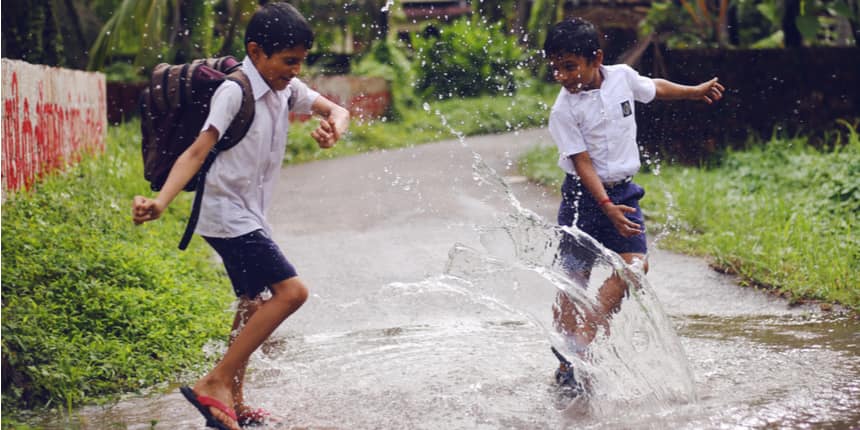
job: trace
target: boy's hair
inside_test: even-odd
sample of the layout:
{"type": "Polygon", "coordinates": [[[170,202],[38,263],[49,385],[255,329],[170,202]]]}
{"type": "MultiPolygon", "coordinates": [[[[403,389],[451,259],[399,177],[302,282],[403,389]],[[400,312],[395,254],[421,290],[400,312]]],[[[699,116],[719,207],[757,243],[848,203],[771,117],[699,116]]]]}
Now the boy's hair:
{"type": "Polygon", "coordinates": [[[571,54],[583,57],[587,60],[594,60],[600,47],[599,33],[593,23],[577,17],[562,21],[556,24],[548,31],[544,46],[544,53],[547,58],[555,57],[565,54],[571,54]]]}
{"type": "Polygon", "coordinates": [[[268,56],[280,51],[298,46],[302,46],[308,50],[312,47],[314,39],[313,31],[304,17],[292,5],[282,2],[272,2],[266,4],[254,13],[246,29],[245,40],[245,47],[251,42],[255,42],[262,47],[264,53],[268,56]]]}

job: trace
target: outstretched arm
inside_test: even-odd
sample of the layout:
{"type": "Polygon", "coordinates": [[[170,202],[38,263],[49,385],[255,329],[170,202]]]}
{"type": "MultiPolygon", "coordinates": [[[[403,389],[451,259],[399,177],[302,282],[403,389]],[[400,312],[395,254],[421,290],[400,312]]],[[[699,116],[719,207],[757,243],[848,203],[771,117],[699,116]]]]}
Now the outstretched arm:
{"type": "Polygon", "coordinates": [[[718,82],[718,78],[715,77],[708,81],[694,86],[681,85],[664,79],[653,79],[656,89],[656,99],[667,100],[687,99],[688,100],[700,100],[710,104],[722,98],[725,88],[718,82]]]}
{"type": "Polygon", "coordinates": [[[350,119],[350,115],[348,110],[322,96],[316,98],[311,108],[314,113],[323,117],[318,128],[313,131],[311,135],[318,143],[321,148],[331,148],[347,130],[349,126],[350,119]]]}
{"type": "Polygon", "coordinates": [[[177,195],[200,169],[209,152],[218,140],[219,133],[217,129],[210,126],[207,130],[200,133],[194,143],[184,151],[173,165],[163,187],[156,198],[152,199],[141,196],[135,196],[133,202],[133,219],[136,225],[159,218],[161,214],[177,195]]]}

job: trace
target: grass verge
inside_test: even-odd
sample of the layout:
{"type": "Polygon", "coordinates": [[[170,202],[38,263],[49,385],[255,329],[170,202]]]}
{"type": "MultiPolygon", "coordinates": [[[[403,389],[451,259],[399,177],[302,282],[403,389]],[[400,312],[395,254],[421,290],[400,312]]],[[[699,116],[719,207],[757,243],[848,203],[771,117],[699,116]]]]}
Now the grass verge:
{"type": "MultiPolygon", "coordinates": [[[[636,177],[648,192],[641,204],[652,226],[666,232],[660,246],[689,254],[707,256],[717,269],[739,275],[744,284],[776,290],[796,302],[809,299],[842,304],[856,311],[860,310],[860,143],[855,127],[843,122],[849,132],[829,135],[829,144],[820,150],[809,145],[806,138],[774,138],[767,142],[754,144],[744,151],[726,153],[715,168],[696,168],[669,166],[636,177]]],[[[556,166],[557,152],[553,147],[534,150],[520,159],[520,167],[524,174],[537,181],[557,188],[563,175],[556,166]]]]}
{"type": "Polygon", "coordinates": [[[134,194],[152,194],[142,175],[138,123],[109,128],[105,155],[87,158],[75,167],[42,180],[33,191],[14,194],[3,204],[2,291],[2,393],[5,412],[14,412],[15,408],[58,407],[70,408],[111,394],[133,391],[177,378],[181,370],[199,370],[205,359],[202,345],[211,340],[226,339],[232,315],[226,311],[233,297],[227,278],[211,260],[208,247],[197,237],[185,253],[176,247],[190,210],[190,195],[180,196],[160,221],[136,228],[130,220],[131,201],[134,194]]]}

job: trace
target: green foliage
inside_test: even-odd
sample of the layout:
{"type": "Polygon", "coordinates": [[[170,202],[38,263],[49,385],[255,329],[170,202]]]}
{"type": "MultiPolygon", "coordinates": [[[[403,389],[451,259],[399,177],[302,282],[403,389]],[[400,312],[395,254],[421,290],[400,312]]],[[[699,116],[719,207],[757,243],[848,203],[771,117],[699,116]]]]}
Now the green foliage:
{"type": "Polygon", "coordinates": [[[515,37],[505,33],[501,23],[490,24],[477,19],[459,19],[452,24],[440,28],[437,35],[422,36],[417,34],[413,35],[411,42],[416,53],[414,66],[417,74],[416,89],[421,96],[442,99],[456,97],[472,97],[480,95],[510,94],[516,91],[516,71],[521,67],[524,54],[515,37]]]}
{"type": "Polygon", "coordinates": [[[860,4],[855,0],[806,0],[801,2],[801,14],[796,19],[796,25],[805,40],[811,44],[821,44],[825,45],[840,42],[837,44],[857,44],[856,40],[839,41],[834,39],[832,35],[827,34],[826,28],[837,18],[844,18],[853,23],[855,27],[860,26],[860,4]]]}
{"type": "MultiPolygon", "coordinates": [[[[640,25],[640,35],[656,34],[668,47],[678,49],[719,46],[713,18],[720,11],[704,12],[699,8],[706,3],[686,1],[677,2],[669,1],[653,2],[645,18],[640,25]]],[[[786,2],[779,0],[736,0],[732,2],[737,23],[734,29],[738,37],[737,46],[757,49],[782,47],[784,43],[783,19],[786,13],[786,2]]],[[[831,1],[825,0],[807,0],[801,2],[801,9],[793,21],[807,45],[823,45],[834,44],[847,45],[856,44],[856,40],[837,40],[826,30],[840,17],[854,23],[855,27],[860,25],[860,5],[853,6],[842,0],[831,1]]]]}
{"type": "MultiPolygon", "coordinates": [[[[236,21],[247,19],[245,14],[215,13],[215,2],[204,0],[179,1],[151,0],[122,0],[115,8],[90,49],[88,69],[92,70],[101,69],[112,57],[134,56],[134,66],[152,67],[160,62],[183,63],[192,59],[216,55],[220,46],[232,46],[236,21]],[[228,27],[226,34],[216,36],[215,28],[228,27]],[[226,44],[224,38],[231,39],[226,44]]],[[[232,6],[237,11],[247,11],[249,0],[244,0],[232,6]]]]}
{"type": "Polygon", "coordinates": [[[146,78],[143,74],[143,70],[128,63],[124,62],[115,62],[104,68],[103,73],[105,73],[105,77],[108,82],[117,82],[130,83],[146,81],[146,78]]]}
{"type": "MultiPolygon", "coordinates": [[[[684,252],[710,256],[716,265],[740,276],[744,283],[787,291],[796,301],[808,298],[841,303],[860,311],[860,235],[856,234],[860,226],[860,142],[855,126],[842,122],[848,133],[833,133],[829,136],[830,146],[817,150],[803,138],[776,137],[765,143],[758,142],[745,151],[728,153],[720,165],[709,170],[671,166],[658,169],[660,175],[640,174],[636,179],[649,191],[642,204],[651,225],[660,225],[669,233],[660,244],[684,252]]],[[[554,147],[535,150],[520,161],[522,169],[530,177],[555,184],[563,174],[555,165],[557,155],[554,147]]]]}
{"type": "Polygon", "coordinates": [[[674,2],[669,1],[665,2],[653,2],[645,18],[640,24],[640,35],[656,34],[668,47],[678,49],[711,47],[716,45],[716,38],[712,27],[697,24],[682,7],[674,2]]]}
{"type": "Polygon", "coordinates": [[[465,99],[444,100],[404,110],[396,121],[384,119],[361,123],[353,123],[348,134],[332,149],[321,150],[309,134],[319,123],[315,120],[292,124],[286,158],[286,162],[301,162],[321,158],[328,158],[376,150],[397,148],[435,141],[454,138],[451,128],[467,136],[471,135],[507,132],[544,125],[548,119],[549,105],[556,95],[557,87],[535,82],[526,85],[514,96],[488,96],[465,99]]]}
{"type": "Polygon", "coordinates": [[[2,250],[2,312],[3,404],[8,407],[71,406],[103,396],[136,390],[175,378],[180,370],[194,370],[205,359],[202,348],[206,341],[226,338],[230,315],[225,311],[233,296],[226,278],[209,259],[210,251],[202,241],[196,238],[186,252],[177,251],[176,244],[182,233],[189,208],[189,196],[181,196],[158,223],[135,227],[130,219],[130,203],[135,194],[151,194],[142,176],[137,123],[109,129],[106,154],[86,159],[77,166],[41,181],[34,190],[10,196],[2,208],[4,243],[2,250]]]}
{"type": "Polygon", "coordinates": [[[535,0],[532,5],[527,24],[530,42],[533,47],[541,49],[544,43],[548,29],[561,18],[562,14],[563,2],[555,0],[535,0]]]}
{"type": "Polygon", "coordinates": [[[57,8],[52,7],[51,1],[45,0],[30,1],[26,5],[19,2],[8,1],[2,4],[3,57],[23,60],[32,63],[56,66],[65,66],[68,62],[63,54],[63,45],[64,37],[62,17],[57,16],[57,8]]]}

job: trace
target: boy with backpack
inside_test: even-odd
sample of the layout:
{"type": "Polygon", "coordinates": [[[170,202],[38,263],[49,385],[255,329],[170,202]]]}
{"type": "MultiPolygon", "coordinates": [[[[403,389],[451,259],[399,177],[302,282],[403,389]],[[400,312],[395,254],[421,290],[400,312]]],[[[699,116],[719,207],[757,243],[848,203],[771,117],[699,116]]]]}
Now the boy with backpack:
{"type": "MultiPolygon", "coordinates": [[[[575,222],[577,227],[620,256],[629,264],[639,261],[647,273],[647,250],[644,221],[639,202],[645,191],[631,180],[640,168],[639,152],[636,140],[635,101],[647,103],[655,99],[682,99],[703,101],[710,104],[722,98],[724,88],[715,78],[694,86],[680,85],[666,80],[643,77],[627,65],[603,65],[603,52],[600,48],[598,30],[589,22],[578,17],[555,24],[549,31],[544,46],[545,55],[551,66],[556,80],[563,86],[550,113],[549,130],[559,150],[559,166],[566,172],[558,216],[559,225],[570,226],[575,222]]],[[[627,284],[615,273],[599,288],[595,305],[589,309],[579,309],[565,293],[560,293],[554,310],[555,326],[566,339],[568,349],[583,356],[600,327],[607,327],[609,318],[620,309],[621,301],[627,293],[627,284]]],[[[571,277],[584,283],[589,277],[596,255],[565,233],[559,247],[559,263],[571,277]]],[[[582,386],[574,377],[570,362],[553,349],[561,362],[556,374],[556,381],[580,394],[582,386]]]]}
{"type": "MultiPolygon", "coordinates": [[[[242,67],[253,93],[254,115],[249,127],[235,146],[218,154],[204,178],[206,190],[201,190],[199,219],[196,230],[221,256],[239,302],[228,349],[218,364],[192,387],[182,387],[181,392],[203,415],[209,428],[238,430],[240,425],[260,424],[265,418],[266,412],[245,406],[242,388],[246,366],[251,355],[287,317],[297,310],[307,298],[309,292],[271,237],[271,228],[265,217],[278,179],[286,144],[290,112],[318,114],[324,118],[311,134],[321,148],[330,148],[346,132],[349,124],[349,111],[318,94],[296,78],[313,42],[313,32],[306,20],[295,8],[285,3],[268,3],[253,15],[246,30],[245,42],[247,54],[242,67]],[[272,298],[263,301],[260,294],[268,288],[272,298]]],[[[133,221],[138,224],[157,219],[175,197],[198,172],[212,150],[230,127],[241,107],[244,93],[241,85],[232,80],[225,80],[212,95],[210,112],[196,140],[177,159],[156,198],[135,196],[133,206],[133,221]]]]}

